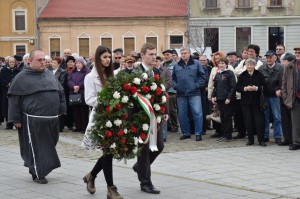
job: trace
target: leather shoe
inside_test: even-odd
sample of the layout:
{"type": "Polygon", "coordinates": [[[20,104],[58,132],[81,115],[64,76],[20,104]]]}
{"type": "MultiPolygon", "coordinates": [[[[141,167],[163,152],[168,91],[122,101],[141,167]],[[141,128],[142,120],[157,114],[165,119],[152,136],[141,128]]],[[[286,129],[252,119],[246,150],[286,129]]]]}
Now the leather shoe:
{"type": "Polygon", "coordinates": [[[277,145],[282,146],[289,146],[291,143],[288,141],[284,140],[284,141],[277,145]]]}
{"type": "Polygon", "coordinates": [[[255,144],[254,143],[254,141],[249,141],[245,144],[248,146],[255,144]]]}
{"type": "Polygon", "coordinates": [[[45,177],[41,177],[39,178],[35,177],[35,179],[33,176],[33,181],[37,183],[38,184],[47,184],[48,182],[48,181],[45,177]]]}
{"type": "Polygon", "coordinates": [[[180,140],[190,139],[192,137],[189,135],[182,135],[180,138],[180,140]]]}
{"type": "Polygon", "coordinates": [[[156,188],[151,184],[144,184],[146,185],[141,185],[141,191],[148,193],[155,194],[159,194],[160,192],[160,190],[156,188]]]}
{"type": "Polygon", "coordinates": [[[178,132],[178,128],[171,128],[170,131],[171,132],[173,133],[178,132]]]}
{"type": "Polygon", "coordinates": [[[282,142],[280,138],[276,138],[275,141],[276,144],[280,146],[282,142]]]}
{"type": "Polygon", "coordinates": [[[300,145],[292,144],[289,146],[289,150],[296,150],[300,149],[300,145]]]}
{"type": "Polygon", "coordinates": [[[200,135],[196,135],[196,141],[202,141],[202,136],[200,135]]]}
{"type": "Polygon", "coordinates": [[[259,146],[266,147],[267,146],[265,142],[261,142],[260,141],[259,146]]]}

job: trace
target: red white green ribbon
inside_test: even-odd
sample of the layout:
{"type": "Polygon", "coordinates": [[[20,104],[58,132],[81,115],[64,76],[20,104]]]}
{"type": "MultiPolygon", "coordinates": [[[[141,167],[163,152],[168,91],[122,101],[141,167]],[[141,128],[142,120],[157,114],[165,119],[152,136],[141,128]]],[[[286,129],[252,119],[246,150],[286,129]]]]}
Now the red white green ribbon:
{"type": "Polygon", "coordinates": [[[137,92],[135,96],[134,96],[138,101],[148,116],[150,120],[150,126],[145,140],[142,140],[140,137],[138,141],[145,144],[149,142],[149,147],[151,151],[158,151],[157,144],[157,121],[154,112],[153,108],[149,100],[144,96],[137,92]]]}

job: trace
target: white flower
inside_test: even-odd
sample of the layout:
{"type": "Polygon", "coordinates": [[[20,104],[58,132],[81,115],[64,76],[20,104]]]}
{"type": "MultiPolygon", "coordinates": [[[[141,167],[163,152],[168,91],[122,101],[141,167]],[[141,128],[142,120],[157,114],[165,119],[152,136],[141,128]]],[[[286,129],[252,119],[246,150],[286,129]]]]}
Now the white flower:
{"type": "Polygon", "coordinates": [[[124,133],[127,134],[128,132],[128,130],[126,129],[124,129],[124,133]]]}
{"type": "Polygon", "coordinates": [[[114,123],[116,126],[120,126],[122,124],[122,120],[118,119],[117,118],[114,122],[114,123]]]}
{"type": "Polygon", "coordinates": [[[159,111],[160,110],[160,106],[158,104],[154,104],[153,107],[156,111],[159,111]]]}
{"type": "Polygon", "coordinates": [[[160,86],[161,86],[162,91],[165,91],[165,87],[162,83],[160,86]]]}
{"type": "Polygon", "coordinates": [[[115,91],[113,95],[113,96],[115,99],[119,99],[121,97],[119,92],[117,91],[115,91]]]}
{"type": "Polygon", "coordinates": [[[145,73],[143,73],[142,76],[143,79],[146,80],[148,79],[148,75],[145,73]]]}
{"type": "Polygon", "coordinates": [[[157,88],[157,84],[153,82],[152,85],[151,87],[150,85],[150,89],[153,91],[155,91],[157,88]]]}
{"type": "Polygon", "coordinates": [[[157,118],[157,123],[161,123],[161,117],[159,115],[157,118]]]}
{"type": "Polygon", "coordinates": [[[149,94],[147,94],[146,97],[148,99],[150,99],[152,96],[149,94]]]}
{"type": "Polygon", "coordinates": [[[109,147],[113,149],[116,148],[116,144],[114,143],[109,147]]]}
{"type": "Polygon", "coordinates": [[[106,123],[106,127],[110,128],[111,126],[112,128],[112,124],[110,120],[109,119],[106,123]]]}
{"type": "Polygon", "coordinates": [[[133,107],[133,103],[130,103],[129,106],[131,109],[133,107]]]}
{"type": "Polygon", "coordinates": [[[127,103],[129,99],[128,96],[123,96],[121,100],[122,103],[127,103]]]}
{"type": "Polygon", "coordinates": [[[147,124],[143,124],[142,127],[143,131],[148,131],[149,127],[149,125],[147,124]]]}
{"type": "Polygon", "coordinates": [[[166,103],[166,99],[167,100],[165,96],[162,96],[162,102],[163,104],[166,103]]]}
{"type": "Polygon", "coordinates": [[[137,85],[140,85],[141,80],[138,78],[134,78],[133,83],[137,85]]]}

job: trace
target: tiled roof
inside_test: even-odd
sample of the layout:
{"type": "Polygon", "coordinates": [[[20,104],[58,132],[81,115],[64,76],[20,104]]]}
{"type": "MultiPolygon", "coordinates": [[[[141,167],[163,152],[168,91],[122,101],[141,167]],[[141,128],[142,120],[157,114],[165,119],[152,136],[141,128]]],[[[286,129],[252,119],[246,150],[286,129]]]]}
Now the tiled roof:
{"type": "Polygon", "coordinates": [[[38,18],[106,18],[129,17],[158,17],[181,16],[187,16],[187,8],[188,0],[122,0],[49,0],[48,4],[42,12],[38,18]]]}

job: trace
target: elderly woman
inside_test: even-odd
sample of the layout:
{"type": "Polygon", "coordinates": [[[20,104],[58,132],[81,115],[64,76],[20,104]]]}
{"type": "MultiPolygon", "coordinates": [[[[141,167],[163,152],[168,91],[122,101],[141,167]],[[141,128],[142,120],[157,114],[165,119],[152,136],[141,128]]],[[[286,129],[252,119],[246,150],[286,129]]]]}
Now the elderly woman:
{"type": "Polygon", "coordinates": [[[260,146],[265,147],[266,145],[264,141],[264,113],[261,107],[261,96],[266,84],[264,77],[259,71],[255,69],[256,64],[256,60],[250,58],[245,61],[246,71],[240,74],[237,83],[236,90],[241,93],[241,103],[242,109],[244,116],[245,125],[248,133],[248,141],[246,145],[254,145],[254,134],[257,133],[258,141],[260,146]]]}
{"type": "MultiPolygon", "coordinates": [[[[6,120],[7,122],[8,118],[8,102],[7,93],[11,83],[14,77],[19,73],[19,69],[16,66],[16,61],[14,57],[9,57],[8,60],[8,62],[5,67],[2,68],[0,74],[1,93],[2,94],[1,99],[2,105],[1,103],[2,108],[2,112],[1,114],[6,120]]],[[[13,123],[7,123],[5,129],[13,129],[13,123]]]]}
{"type": "Polygon", "coordinates": [[[52,70],[52,60],[50,56],[46,55],[45,58],[45,66],[48,70],[52,70]]]}
{"type": "Polygon", "coordinates": [[[75,132],[80,132],[84,133],[85,130],[88,124],[89,110],[88,104],[87,106],[84,99],[84,82],[85,76],[91,71],[87,68],[86,63],[86,61],[81,57],[77,57],[75,61],[75,66],[70,73],[68,79],[68,84],[70,95],[70,96],[76,94],[81,94],[81,103],[72,106],[74,120],[75,126],[76,128],[72,131],[75,132]]]}

